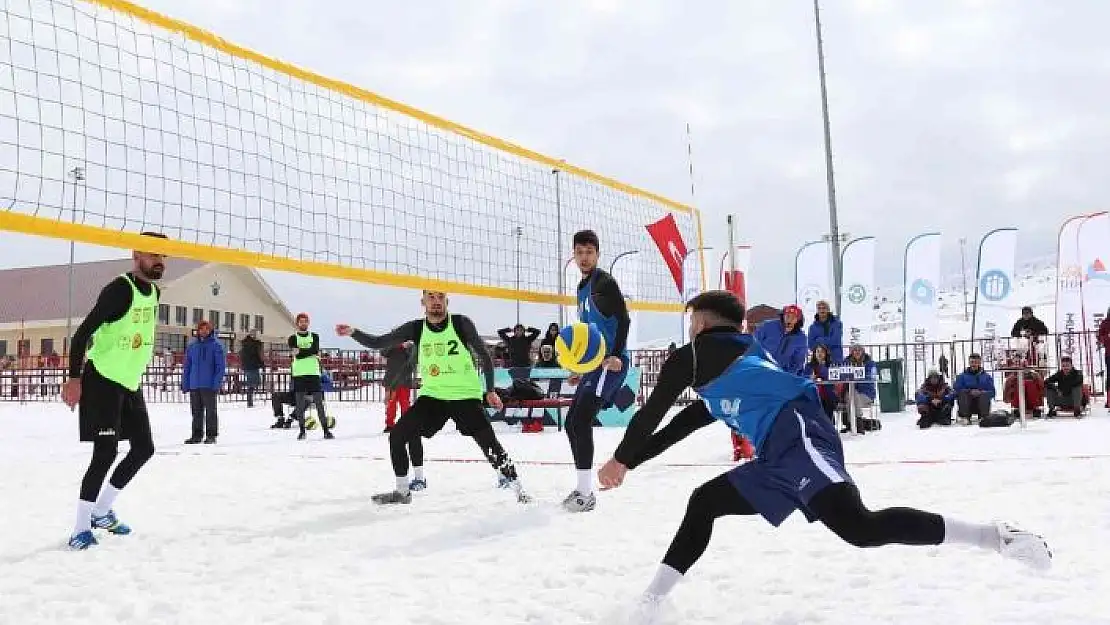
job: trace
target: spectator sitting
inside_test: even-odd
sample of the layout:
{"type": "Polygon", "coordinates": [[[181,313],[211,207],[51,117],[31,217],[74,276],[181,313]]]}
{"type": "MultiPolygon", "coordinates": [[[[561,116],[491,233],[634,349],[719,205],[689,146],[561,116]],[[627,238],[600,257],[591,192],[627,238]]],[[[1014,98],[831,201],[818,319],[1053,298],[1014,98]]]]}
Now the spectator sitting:
{"type": "MultiPolygon", "coordinates": [[[[276,421],[271,427],[271,429],[289,429],[297,421],[295,395],[291,386],[290,390],[285,392],[275,391],[272,394],[272,405],[274,414],[276,421]],[[288,419],[284,418],[283,413],[283,405],[291,406],[294,410],[288,419]]],[[[321,371],[321,386],[324,392],[330,392],[334,390],[334,383],[329,373],[325,371],[321,371]]]]}
{"type": "Polygon", "coordinates": [[[1086,400],[1083,390],[1084,380],[1082,372],[1074,368],[1071,356],[1061,356],[1060,361],[1060,370],[1044,380],[1049,417],[1055,417],[1058,409],[1073,412],[1079,416],[1086,407],[1086,400]]]}
{"type": "Polygon", "coordinates": [[[531,350],[533,344],[540,334],[540,330],[532,327],[526,329],[523,325],[518,323],[511,330],[507,327],[497,330],[498,335],[505,344],[508,357],[507,367],[512,368],[528,368],[532,367],[531,350]]]}
{"type": "Polygon", "coordinates": [[[918,390],[916,396],[917,409],[920,416],[917,424],[919,428],[926,429],[934,425],[951,425],[951,415],[956,394],[938,371],[933,370],[928,373],[926,380],[918,390]]]}
{"type": "MultiPolygon", "coordinates": [[[[857,427],[860,423],[859,416],[863,414],[864,410],[869,408],[873,405],[877,395],[876,383],[872,381],[845,385],[841,398],[850,408],[857,417],[857,427]]],[[[852,345],[849,350],[849,356],[840,366],[863,367],[865,371],[865,375],[868,380],[877,380],[877,367],[861,345],[852,345]]],[[[842,432],[848,431],[847,424],[842,432]]],[[[862,432],[861,428],[856,428],[862,432]]]]}
{"type": "Polygon", "coordinates": [[[816,316],[808,330],[808,346],[810,350],[814,350],[818,344],[825,345],[829,350],[833,362],[839,362],[844,359],[843,346],[843,324],[831,311],[827,301],[817,301],[816,308],[816,316]]]}
{"type": "Polygon", "coordinates": [[[539,352],[539,356],[535,365],[536,368],[560,368],[553,345],[547,344],[541,344],[539,352]]]}
{"type": "Polygon", "coordinates": [[[560,329],[559,324],[555,323],[550,323],[540,343],[541,348],[545,345],[549,345],[554,349],[560,329]]]}
{"type": "Polygon", "coordinates": [[[993,376],[982,369],[982,360],[980,355],[972,353],[969,358],[969,365],[967,369],[956,377],[954,387],[957,396],[958,410],[958,416],[962,423],[969,423],[973,414],[981,420],[990,415],[991,403],[996,394],[993,376]]]}
{"type": "MultiPolygon", "coordinates": [[[[1006,369],[1023,369],[1023,390],[1025,398],[1025,411],[1032,414],[1032,418],[1040,418],[1042,414],[1042,407],[1044,400],[1044,384],[1041,376],[1034,370],[1026,369],[1027,363],[1020,358],[1010,356],[1006,361],[1006,369]]],[[[1018,376],[1017,371],[1011,371],[1006,374],[1003,392],[1004,401],[1011,405],[1014,414],[1019,415],[1019,391],[1017,386],[1018,376]]]]}
{"type": "Polygon", "coordinates": [[[754,333],[754,337],[784,371],[802,376],[805,366],[808,349],[806,336],[802,331],[804,321],[801,309],[795,305],[788,305],[782,309],[778,319],[770,319],[761,324],[754,333]]]}
{"type": "Polygon", "coordinates": [[[823,344],[819,344],[813,349],[813,354],[804,371],[805,376],[818,383],[817,388],[819,397],[826,414],[835,425],[836,420],[835,411],[839,401],[836,388],[829,384],[820,384],[820,382],[828,382],[829,368],[834,364],[828,348],[823,344]]]}

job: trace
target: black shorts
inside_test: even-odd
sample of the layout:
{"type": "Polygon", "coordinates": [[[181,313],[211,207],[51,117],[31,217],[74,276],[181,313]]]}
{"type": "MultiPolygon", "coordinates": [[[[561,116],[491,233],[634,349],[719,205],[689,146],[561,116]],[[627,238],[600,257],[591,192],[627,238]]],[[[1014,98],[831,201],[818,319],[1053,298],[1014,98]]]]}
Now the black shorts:
{"type": "Polygon", "coordinates": [[[81,397],[79,403],[79,418],[80,440],[86,442],[109,439],[120,440],[151,439],[151,429],[149,416],[141,390],[131,391],[99,374],[90,362],[84,368],[81,379],[81,397]]]}
{"type": "Polygon", "coordinates": [[[310,394],[322,392],[322,385],[320,376],[310,375],[293,377],[293,392],[310,394]]]}
{"type": "Polygon", "coordinates": [[[454,400],[443,400],[421,395],[399,419],[418,422],[416,428],[422,437],[431,438],[445,426],[448,420],[453,420],[460,434],[471,436],[485,429],[492,428],[482,401],[478,399],[454,400]]]}

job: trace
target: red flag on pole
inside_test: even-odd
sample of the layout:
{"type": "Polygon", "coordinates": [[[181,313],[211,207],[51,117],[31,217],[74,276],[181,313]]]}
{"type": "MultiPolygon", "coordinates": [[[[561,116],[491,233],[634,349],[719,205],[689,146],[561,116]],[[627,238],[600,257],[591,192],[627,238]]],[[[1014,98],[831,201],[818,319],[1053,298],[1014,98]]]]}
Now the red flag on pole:
{"type": "Polygon", "coordinates": [[[672,213],[655,222],[647,225],[646,229],[657,247],[672,276],[680,295],[684,292],[683,277],[683,264],[688,252],[672,213]]]}

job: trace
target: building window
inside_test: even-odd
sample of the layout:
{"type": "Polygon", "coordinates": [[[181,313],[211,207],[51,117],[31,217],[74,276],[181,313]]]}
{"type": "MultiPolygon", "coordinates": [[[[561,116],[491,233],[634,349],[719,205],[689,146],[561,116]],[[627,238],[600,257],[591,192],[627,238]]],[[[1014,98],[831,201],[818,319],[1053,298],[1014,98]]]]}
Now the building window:
{"type": "Polygon", "coordinates": [[[8,354],[8,347],[7,340],[0,340],[0,357],[6,357],[8,354]]]}
{"type": "Polygon", "coordinates": [[[187,307],[183,306],[175,306],[175,320],[177,325],[182,326],[188,326],[188,311],[187,307]]]}
{"type": "Polygon", "coordinates": [[[225,312],[223,319],[223,328],[226,330],[235,331],[235,313],[231,312],[225,312]]]}
{"type": "Polygon", "coordinates": [[[208,320],[213,327],[213,330],[217,330],[219,328],[221,316],[219,311],[215,310],[209,310],[209,315],[208,320]]]}
{"type": "Polygon", "coordinates": [[[204,308],[192,308],[192,324],[194,327],[199,326],[200,322],[204,319],[204,308]]]}
{"type": "Polygon", "coordinates": [[[185,349],[188,337],[182,334],[165,332],[158,332],[155,338],[155,347],[157,351],[169,350],[175,352],[179,352],[185,349]]]}
{"type": "Polygon", "coordinates": [[[264,319],[262,315],[254,315],[254,325],[253,329],[258,331],[260,334],[264,332],[264,319]]]}
{"type": "Polygon", "coordinates": [[[158,323],[164,325],[168,325],[170,322],[170,306],[167,304],[159,304],[158,317],[158,323]]]}
{"type": "Polygon", "coordinates": [[[54,354],[54,338],[44,338],[40,340],[40,355],[44,355],[46,356],[54,354]]]}
{"type": "Polygon", "coordinates": [[[250,328],[250,324],[251,316],[247,314],[240,313],[239,317],[240,321],[240,332],[249,332],[250,328]]]}

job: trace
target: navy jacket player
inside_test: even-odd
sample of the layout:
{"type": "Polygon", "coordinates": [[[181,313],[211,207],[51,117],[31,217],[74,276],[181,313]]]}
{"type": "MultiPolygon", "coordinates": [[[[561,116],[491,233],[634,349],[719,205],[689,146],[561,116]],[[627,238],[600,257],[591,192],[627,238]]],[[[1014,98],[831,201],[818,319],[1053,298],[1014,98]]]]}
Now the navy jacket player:
{"type": "Polygon", "coordinates": [[[596,504],[592,472],[594,456],[593,423],[599,411],[611,405],[614,395],[623,386],[629,365],[629,357],[626,347],[630,319],[624,297],[615,279],[608,273],[598,268],[599,246],[598,236],[592,230],[584,230],[573,234],[574,261],[583,275],[577,289],[578,321],[594,325],[604,336],[607,354],[599,368],[578,378],[578,385],[566,418],[566,429],[577,474],[577,486],[562,502],[564,509],[573,512],[585,512],[593,509],[596,504]]]}
{"type": "Polygon", "coordinates": [[[813,382],[781,370],[753,337],[740,332],[745,309],[732,293],[709,290],[689,301],[691,342],[672,353],[662,366],[655,389],[631,421],[612,459],[603,466],[598,476],[602,491],[620,486],[628,470],[635,468],[700,428],[720,420],[735,432],[749,437],[756,449],[756,460],[740,465],[695,489],[679,528],[655,576],[638,605],[637,620],[650,622],[661,601],[707,549],[715,519],[728,515],[760,515],[776,527],[797,509],[811,522],[818,520],[848,543],[863,548],[889,544],[934,545],[945,543],[968,544],[992,550],[1042,570],[1050,567],[1052,554],[1041,537],[1007,524],[974,524],[907,507],[869,511],[847,471],[838,434],[823,412],[813,382]],[[684,390],[691,386],[703,400],[688,405],[657,433],[656,428],[684,390]]]}

